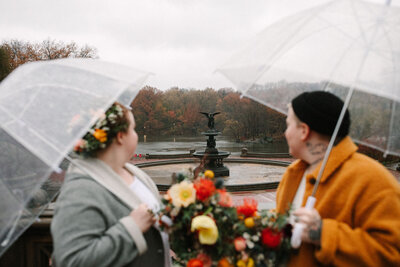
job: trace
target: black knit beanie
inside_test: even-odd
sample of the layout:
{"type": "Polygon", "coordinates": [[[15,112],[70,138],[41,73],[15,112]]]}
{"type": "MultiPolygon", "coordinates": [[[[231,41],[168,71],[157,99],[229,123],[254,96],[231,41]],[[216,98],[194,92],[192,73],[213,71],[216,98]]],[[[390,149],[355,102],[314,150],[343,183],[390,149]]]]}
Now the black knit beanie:
{"type": "MultiPolygon", "coordinates": [[[[332,135],[344,104],[342,100],[333,94],[325,91],[315,91],[311,92],[305,92],[299,95],[292,100],[292,107],[294,112],[299,119],[306,124],[313,130],[321,134],[330,136],[332,135]]],[[[338,133],[338,137],[344,137],[348,134],[350,125],[350,115],[347,109],[338,133]]]]}

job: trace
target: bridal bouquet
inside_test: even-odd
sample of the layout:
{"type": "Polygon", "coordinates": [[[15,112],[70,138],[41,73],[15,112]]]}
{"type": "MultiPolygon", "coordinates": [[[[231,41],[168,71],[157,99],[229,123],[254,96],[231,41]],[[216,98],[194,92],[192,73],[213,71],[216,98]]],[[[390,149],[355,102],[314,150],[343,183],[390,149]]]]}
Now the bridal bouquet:
{"type": "Polygon", "coordinates": [[[225,267],[236,266],[243,267],[266,266],[276,266],[271,264],[283,262],[290,247],[289,239],[291,230],[287,223],[288,215],[279,215],[272,211],[257,211],[257,202],[252,199],[245,199],[243,205],[234,208],[231,195],[223,188],[223,178],[215,179],[212,171],[208,170],[196,177],[191,174],[178,174],[173,177],[176,182],[163,197],[164,207],[159,217],[169,217],[171,221],[167,225],[164,220],[160,222],[162,228],[169,233],[171,249],[175,252],[176,256],[175,260],[178,265],[192,267],[208,267],[212,266],[225,267]]]}
{"type": "Polygon", "coordinates": [[[257,202],[252,199],[243,199],[243,205],[237,207],[237,211],[239,215],[239,219],[235,226],[237,235],[234,241],[235,248],[238,253],[236,256],[236,265],[240,267],[261,266],[279,266],[284,265],[288,258],[291,246],[290,241],[292,230],[292,225],[288,223],[289,217],[289,211],[285,214],[279,214],[272,210],[267,210],[257,211],[257,202]]]}

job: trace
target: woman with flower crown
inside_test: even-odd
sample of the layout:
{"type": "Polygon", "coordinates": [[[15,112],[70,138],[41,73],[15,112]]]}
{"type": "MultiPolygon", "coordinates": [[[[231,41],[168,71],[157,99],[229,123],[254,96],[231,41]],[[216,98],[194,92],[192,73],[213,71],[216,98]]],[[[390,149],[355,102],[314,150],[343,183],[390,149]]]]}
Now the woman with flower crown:
{"type": "Polygon", "coordinates": [[[76,145],[73,151],[84,157],[73,161],[67,172],[66,179],[57,200],[51,230],[54,245],[53,260],[54,266],[170,266],[169,248],[167,238],[155,225],[156,220],[154,215],[160,208],[159,192],[150,177],[138,168],[128,162],[134,154],[138,140],[138,136],[134,129],[135,123],[132,113],[126,108],[115,102],[76,145]]]}

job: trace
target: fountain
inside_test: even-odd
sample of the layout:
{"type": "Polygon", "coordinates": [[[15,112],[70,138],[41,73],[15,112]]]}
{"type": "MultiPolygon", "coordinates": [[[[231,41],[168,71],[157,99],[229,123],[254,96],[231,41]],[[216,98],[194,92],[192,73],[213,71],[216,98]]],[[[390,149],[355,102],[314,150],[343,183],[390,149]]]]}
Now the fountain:
{"type": "Polygon", "coordinates": [[[216,146],[216,142],[215,137],[222,133],[215,129],[214,124],[214,116],[221,113],[219,112],[211,113],[199,112],[204,115],[208,118],[208,124],[209,130],[200,134],[208,136],[207,142],[207,146],[204,152],[197,152],[193,153],[193,156],[201,159],[201,164],[194,171],[203,171],[207,169],[212,170],[214,173],[215,177],[225,176],[225,177],[229,176],[229,169],[223,165],[223,159],[229,156],[231,152],[219,152],[216,146]]]}

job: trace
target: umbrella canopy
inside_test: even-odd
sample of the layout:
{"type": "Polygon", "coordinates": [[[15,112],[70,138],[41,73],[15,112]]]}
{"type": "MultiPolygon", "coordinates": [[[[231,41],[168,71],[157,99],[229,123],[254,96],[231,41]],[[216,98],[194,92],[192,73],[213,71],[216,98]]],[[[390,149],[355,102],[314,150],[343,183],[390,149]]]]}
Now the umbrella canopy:
{"type": "Polygon", "coordinates": [[[0,84],[0,140],[0,255],[37,217],[58,191],[63,179],[63,171],[66,165],[64,159],[69,153],[75,143],[104,112],[113,102],[118,101],[125,105],[129,105],[137,94],[149,73],[114,64],[91,59],[62,59],[50,61],[44,61],[25,64],[15,70],[0,84]]]}
{"type": "Polygon", "coordinates": [[[235,55],[217,70],[233,82],[237,88],[246,96],[284,113],[287,111],[287,104],[296,96],[305,91],[328,90],[344,99],[355,91],[349,106],[352,122],[350,134],[357,142],[381,150],[387,154],[400,155],[400,72],[400,8],[382,4],[376,4],[360,0],[336,0],[326,4],[304,11],[284,19],[272,25],[259,34],[244,50],[235,55]]]}

